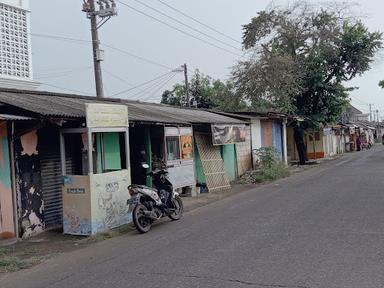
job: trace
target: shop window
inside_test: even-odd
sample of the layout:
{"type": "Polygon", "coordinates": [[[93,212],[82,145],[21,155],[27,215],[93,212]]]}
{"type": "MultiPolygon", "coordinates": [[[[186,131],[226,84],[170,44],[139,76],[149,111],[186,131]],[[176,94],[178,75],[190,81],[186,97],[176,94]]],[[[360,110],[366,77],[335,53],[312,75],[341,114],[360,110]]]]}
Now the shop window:
{"type": "Polygon", "coordinates": [[[167,136],[166,138],[167,156],[167,160],[169,161],[180,160],[180,146],[179,137],[177,136],[167,136]]]}
{"type": "MultiPolygon", "coordinates": [[[[124,133],[114,132],[104,132],[100,133],[92,133],[92,152],[93,174],[99,174],[126,169],[126,164],[125,157],[126,157],[124,133]]],[[[89,175],[88,144],[88,138],[86,133],[69,133],[64,135],[65,151],[64,155],[66,170],[66,174],[71,175],[89,175]]]]}

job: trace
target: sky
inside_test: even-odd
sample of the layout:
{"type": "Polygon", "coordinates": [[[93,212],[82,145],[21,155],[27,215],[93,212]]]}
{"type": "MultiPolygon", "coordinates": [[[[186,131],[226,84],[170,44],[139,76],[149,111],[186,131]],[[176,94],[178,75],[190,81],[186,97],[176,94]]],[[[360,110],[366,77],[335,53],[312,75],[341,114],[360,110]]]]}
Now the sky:
{"type": "MultiPolygon", "coordinates": [[[[245,0],[121,0],[117,2],[118,16],[113,17],[99,29],[100,40],[105,53],[105,59],[102,63],[105,92],[106,98],[111,96],[144,101],[159,102],[163,91],[184,80],[182,72],[171,72],[187,62],[189,75],[196,69],[216,79],[224,80],[230,77],[231,67],[236,64],[242,54],[241,47],[242,25],[249,23],[252,17],[256,16],[257,12],[273,5],[285,5],[289,1],[245,0]],[[216,30],[214,31],[169,8],[175,8],[187,15],[216,30]],[[174,17],[175,21],[166,16],[174,17]]],[[[34,79],[44,84],[39,89],[52,91],[80,93],[90,95],[95,95],[92,52],[91,43],[90,23],[81,9],[82,0],[31,0],[31,24],[34,79]]],[[[372,109],[377,109],[384,120],[384,89],[378,88],[378,82],[384,78],[384,54],[382,50],[372,65],[372,69],[362,76],[351,81],[346,85],[360,88],[351,93],[352,104],[364,112],[369,112],[369,104],[373,104],[372,109]]],[[[373,31],[384,31],[383,13],[384,9],[384,1],[380,0],[352,1],[360,5],[354,10],[358,15],[362,15],[364,23],[373,31]]]]}

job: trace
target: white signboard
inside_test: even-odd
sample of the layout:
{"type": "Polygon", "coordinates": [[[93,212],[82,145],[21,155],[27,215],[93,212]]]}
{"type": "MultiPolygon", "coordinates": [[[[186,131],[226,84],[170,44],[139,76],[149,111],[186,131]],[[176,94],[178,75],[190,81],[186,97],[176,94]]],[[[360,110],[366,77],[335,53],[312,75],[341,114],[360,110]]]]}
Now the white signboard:
{"type": "Polygon", "coordinates": [[[110,104],[86,103],[86,117],[87,127],[91,128],[110,127],[128,127],[128,108],[126,105],[110,104]]]}

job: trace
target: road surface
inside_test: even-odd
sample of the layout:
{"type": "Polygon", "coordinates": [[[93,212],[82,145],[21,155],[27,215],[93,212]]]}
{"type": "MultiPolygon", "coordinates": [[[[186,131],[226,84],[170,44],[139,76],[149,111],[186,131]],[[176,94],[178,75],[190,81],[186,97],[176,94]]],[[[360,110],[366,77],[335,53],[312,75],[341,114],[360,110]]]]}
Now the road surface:
{"type": "Polygon", "coordinates": [[[375,288],[384,287],[384,149],[376,146],[373,150],[349,154],[344,157],[277,182],[230,197],[190,212],[179,222],[166,222],[155,226],[147,235],[133,233],[102,242],[80,250],[59,256],[31,269],[9,274],[0,279],[0,288],[47,287],[53,288],[100,287],[144,287],[169,288],[209,287],[308,288],[322,287],[327,288],[375,288]]]}

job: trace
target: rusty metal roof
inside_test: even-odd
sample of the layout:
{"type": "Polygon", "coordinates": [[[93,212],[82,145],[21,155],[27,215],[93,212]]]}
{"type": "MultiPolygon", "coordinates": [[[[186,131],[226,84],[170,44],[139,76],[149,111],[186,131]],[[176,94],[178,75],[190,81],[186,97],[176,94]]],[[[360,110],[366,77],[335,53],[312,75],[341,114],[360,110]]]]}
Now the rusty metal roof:
{"type": "Polygon", "coordinates": [[[199,124],[208,123],[227,124],[244,123],[243,121],[223,115],[216,114],[208,111],[196,109],[182,108],[165,105],[135,101],[113,98],[109,98],[99,99],[95,97],[61,93],[34,91],[28,91],[13,89],[4,89],[0,88],[0,103],[15,107],[25,111],[48,117],[67,118],[85,118],[85,103],[124,104],[128,106],[129,116],[129,121],[171,124],[199,124]]]}

